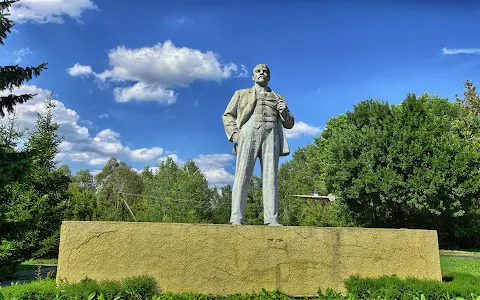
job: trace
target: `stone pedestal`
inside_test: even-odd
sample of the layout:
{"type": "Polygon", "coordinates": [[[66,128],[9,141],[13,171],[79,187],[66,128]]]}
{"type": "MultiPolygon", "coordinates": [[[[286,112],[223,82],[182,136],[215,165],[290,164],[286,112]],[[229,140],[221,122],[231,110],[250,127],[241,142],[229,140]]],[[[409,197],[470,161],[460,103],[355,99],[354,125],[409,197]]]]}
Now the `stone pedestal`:
{"type": "Polygon", "coordinates": [[[345,293],[343,280],[354,274],[367,277],[395,274],[401,278],[412,277],[441,280],[439,252],[436,231],[422,230],[346,228],[244,226],[200,224],[105,222],[87,222],[67,221],[62,223],[57,275],[57,280],[66,279],[69,283],[77,282],[86,277],[96,280],[108,280],[146,274],[155,277],[162,291],[199,293],[223,295],[234,293],[260,292],[262,288],[269,290],[277,289],[291,296],[315,296],[319,287],[324,291],[329,288],[345,293]]]}

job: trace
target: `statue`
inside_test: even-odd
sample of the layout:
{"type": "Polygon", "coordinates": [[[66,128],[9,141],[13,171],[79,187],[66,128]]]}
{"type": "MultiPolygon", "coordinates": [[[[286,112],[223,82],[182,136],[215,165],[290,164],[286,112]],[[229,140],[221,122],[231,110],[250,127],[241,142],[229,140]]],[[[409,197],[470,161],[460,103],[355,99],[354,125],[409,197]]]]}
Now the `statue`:
{"type": "Polygon", "coordinates": [[[236,91],[230,101],[222,117],[224,127],[228,140],[234,143],[233,154],[237,155],[236,162],[235,178],[232,193],[232,205],[230,223],[234,225],[242,225],[244,221],[244,215],[249,184],[257,157],[260,159],[263,184],[264,223],[273,226],[282,226],[278,221],[278,185],[277,178],[279,157],[288,155],[290,153],[286,137],[283,128],[290,129],[294,126],[294,118],[287,107],[283,98],[268,87],[268,83],[270,79],[270,69],[264,64],[259,64],[253,69],[252,79],[255,83],[253,87],[236,91]]]}

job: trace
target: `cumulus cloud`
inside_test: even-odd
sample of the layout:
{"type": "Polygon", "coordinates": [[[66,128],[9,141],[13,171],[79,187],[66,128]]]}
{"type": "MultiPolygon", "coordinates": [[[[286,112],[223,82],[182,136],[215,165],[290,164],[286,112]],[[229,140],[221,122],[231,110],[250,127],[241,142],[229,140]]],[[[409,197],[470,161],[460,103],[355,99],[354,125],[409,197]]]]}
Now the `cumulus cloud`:
{"type": "Polygon", "coordinates": [[[316,136],[320,134],[322,130],[320,127],[316,127],[308,124],[302,121],[296,121],[294,127],[291,129],[286,130],[286,134],[287,138],[297,138],[301,136],[301,135],[312,136],[316,136]]]}
{"type": "Polygon", "coordinates": [[[163,148],[157,147],[154,147],[150,148],[144,148],[132,150],[130,156],[133,160],[139,160],[143,161],[148,160],[154,160],[164,152],[163,148]]]}
{"type": "Polygon", "coordinates": [[[72,75],[70,76],[75,76],[86,77],[90,75],[93,75],[94,73],[91,67],[89,66],[87,66],[81,65],[77,63],[72,67],[67,69],[68,74],[72,75]]]}
{"type": "Polygon", "coordinates": [[[445,46],[442,50],[442,54],[446,55],[465,54],[480,54],[480,48],[465,48],[451,49],[447,49],[445,46]]]}
{"type": "MultiPolygon", "coordinates": [[[[81,120],[77,112],[68,108],[59,100],[53,100],[56,106],[53,112],[54,121],[61,125],[57,133],[64,138],[60,146],[60,152],[57,158],[65,162],[71,161],[84,163],[97,166],[104,165],[110,157],[115,157],[122,160],[133,161],[155,162],[164,152],[163,148],[159,147],[132,149],[122,143],[120,134],[110,129],[103,129],[94,136],[90,134],[88,127],[92,127],[93,122],[86,120],[81,120]]],[[[34,128],[37,113],[45,113],[44,101],[51,94],[48,90],[39,88],[33,85],[24,85],[13,91],[13,94],[37,94],[32,99],[24,103],[15,106],[15,111],[19,130],[34,128]]],[[[5,96],[8,91],[1,91],[0,96],[5,96]]]]}
{"type": "Polygon", "coordinates": [[[210,51],[203,52],[199,50],[186,47],[177,47],[169,39],[163,43],[158,43],[151,47],[147,47],[130,49],[123,46],[110,50],[108,54],[109,68],[99,73],[95,73],[90,66],[76,64],[67,70],[71,76],[93,75],[102,82],[108,82],[121,85],[114,88],[114,97],[118,102],[139,101],[156,101],[160,103],[169,104],[175,103],[178,95],[173,89],[180,87],[186,87],[195,81],[221,81],[233,77],[247,77],[247,71],[245,66],[232,63],[221,64],[218,55],[210,51]],[[84,73],[69,71],[79,69],[81,67],[84,73]]]}
{"type": "Polygon", "coordinates": [[[107,118],[109,118],[111,116],[107,113],[103,113],[98,116],[98,117],[102,119],[107,118]]]}
{"type": "Polygon", "coordinates": [[[200,155],[193,159],[205,176],[210,185],[216,186],[217,188],[227,184],[233,184],[234,179],[234,175],[228,172],[225,168],[233,164],[235,160],[235,156],[228,154],[211,154],[209,155],[200,155]]]}
{"type": "MultiPolygon", "coordinates": [[[[60,145],[60,152],[56,158],[63,163],[78,162],[91,166],[96,166],[96,174],[112,156],[124,161],[136,161],[148,163],[160,163],[169,157],[173,159],[180,167],[186,162],[179,158],[177,154],[167,151],[160,147],[142,148],[132,149],[124,144],[121,139],[121,134],[109,128],[104,129],[92,136],[88,129],[95,126],[91,120],[82,120],[76,111],[68,108],[61,101],[54,99],[53,101],[56,105],[53,112],[54,121],[60,124],[58,134],[64,138],[60,145]]],[[[233,183],[234,175],[225,170],[234,164],[235,156],[228,154],[209,154],[207,155],[199,155],[193,159],[205,176],[209,184],[218,188],[224,185],[233,183]]],[[[16,105],[15,109],[17,124],[20,130],[32,128],[35,124],[36,113],[45,113],[44,102],[51,92],[33,85],[25,85],[13,90],[13,94],[37,94],[32,99],[22,104],[16,105]]],[[[150,168],[154,173],[158,170],[158,166],[150,168]]],[[[5,96],[8,92],[2,91],[0,96],[5,96]]]]}
{"type": "Polygon", "coordinates": [[[99,10],[92,0],[23,0],[13,4],[10,9],[11,19],[19,23],[31,22],[40,23],[62,23],[65,21],[64,17],[69,17],[79,22],[84,11],[89,10],[99,10]]]}
{"type": "Polygon", "coordinates": [[[86,125],[88,128],[92,128],[94,125],[92,121],[88,120],[80,120],[80,122],[78,123],[86,125]]]}
{"type": "Polygon", "coordinates": [[[117,102],[128,102],[132,100],[145,101],[158,101],[162,103],[171,104],[175,103],[177,95],[175,94],[173,90],[169,90],[158,86],[145,84],[144,82],[137,82],[136,84],[130,87],[124,88],[118,88],[118,87],[114,89],[114,96],[117,102]]]}
{"type": "Polygon", "coordinates": [[[217,168],[219,169],[215,169],[202,171],[206,178],[209,183],[210,184],[219,187],[229,184],[233,184],[234,178],[235,176],[227,171],[223,168],[217,168]]]}

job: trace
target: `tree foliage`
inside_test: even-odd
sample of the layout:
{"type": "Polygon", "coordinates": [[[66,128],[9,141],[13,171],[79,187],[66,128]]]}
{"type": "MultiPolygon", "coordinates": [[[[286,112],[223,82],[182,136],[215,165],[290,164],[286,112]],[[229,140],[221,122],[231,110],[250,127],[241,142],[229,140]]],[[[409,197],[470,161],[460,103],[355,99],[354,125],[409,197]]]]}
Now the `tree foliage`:
{"type": "Polygon", "coordinates": [[[293,196],[296,195],[311,195],[316,194],[324,196],[328,194],[324,181],[325,172],[323,171],[324,161],[325,157],[318,152],[316,144],[309,144],[304,147],[297,148],[292,155],[292,159],[283,163],[280,167],[278,176],[279,182],[279,208],[280,220],[282,224],[293,226],[351,226],[353,223],[344,212],[345,208],[337,202],[327,203],[317,200],[307,200],[293,196]]]}
{"type": "Polygon", "coordinates": [[[150,186],[150,193],[143,199],[142,204],[143,212],[145,220],[168,222],[211,222],[212,218],[214,199],[217,193],[215,189],[209,187],[207,180],[196,164],[192,160],[188,161],[180,168],[171,157],[167,157],[167,159],[161,162],[157,171],[155,174],[150,175],[144,171],[144,178],[149,182],[147,186],[150,186]]]}
{"type": "MultiPolygon", "coordinates": [[[[64,216],[65,208],[69,198],[68,189],[70,179],[64,168],[56,169],[55,157],[58,153],[58,148],[61,140],[56,133],[59,125],[53,121],[53,110],[55,106],[50,97],[45,102],[45,113],[37,115],[36,125],[24,148],[32,155],[27,166],[26,175],[23,181],[13,181],[5,185],[0,196],[0,229],[2,233],[0,248],[0,264],[9,269],[15,263],[23,259],[33,257],[54,257],[58,252],[60,224],[64,216]]],[[[7,270],[0,270],[0,277],[7,270]]]]}
{"type": "Polygon", "coordinates": [[[472,81],[468,80],[467,80],[465,81],[464,82],[464,98],[460,98],[457,94],[456,97],[456,101],[466,108],[468,108],[467,112],[469,112],[477,116],[480,116],[480,96],[477,92],[476,86],[474,85],[472,81]]]}
{"type": "Polygon", "coordinates": [[[479,228],[475,226],[475,205],[480,193],[480,151],[478,144],[464,138],[466,133],[462,123],[468,118],[469,130],[474,129],[474,134],[478,135],[480,124],[478,119],[464,113],[464,107],[434,95],[424,94],[420,97],[410,94],[401,104],[393,106],[381,101],[371,100],[363,101],[354,107],[354,110],[329,121],[321,136],[315,140],[319,155],[323,157],[324,180],[327,190],[341,197],[340,201],[347,206],[356,222],[364,226],[381,227],[402,227],[434,229],[438,230],[442,240],[469,237],[479,228]]]}

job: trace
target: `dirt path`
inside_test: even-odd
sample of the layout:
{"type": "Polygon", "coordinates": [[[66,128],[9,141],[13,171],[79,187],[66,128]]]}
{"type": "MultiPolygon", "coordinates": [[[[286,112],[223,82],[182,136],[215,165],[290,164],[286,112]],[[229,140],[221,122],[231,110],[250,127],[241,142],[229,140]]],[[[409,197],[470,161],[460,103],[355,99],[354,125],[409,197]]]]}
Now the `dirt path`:
{"type": "Polygon", "coordinates": [[[471,252],[452,250],[440,250],[440,256],[450,257],[469,258],[476,259],[480,259],[480,252],[471,252]]]}
{"type": "MultiPolygon", "coordinates": [[[[35,279],[37,275],[38,271],[37,269],[34,269],[30,270],[24,270],[14,273],[10,279],[2,281],[0,281],[0,286],[3,287],[8,286],[12,284],[17,282],[21,284],[30,281],[35,280],[35,279]]],[[[41,278],[46,278],[48,273],[51,272],[56,273],[57,268],[57,264],[41,264],[40,273],[41,278]]]]}

